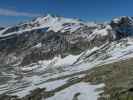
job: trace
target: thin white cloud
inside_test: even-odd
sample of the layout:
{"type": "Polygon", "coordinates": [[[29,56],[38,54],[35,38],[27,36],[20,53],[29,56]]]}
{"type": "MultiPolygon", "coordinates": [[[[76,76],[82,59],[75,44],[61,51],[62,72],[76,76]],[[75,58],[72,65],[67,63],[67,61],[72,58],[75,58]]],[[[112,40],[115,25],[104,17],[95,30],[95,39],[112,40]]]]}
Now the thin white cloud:
{"type": "Polygon", "coordinates": [[[33,17],[40,16],[40,14],[36,14],[25,12],[20,12],[13,10],[6,9],[0,8],[0,16],[20,16],[33,17]]]}

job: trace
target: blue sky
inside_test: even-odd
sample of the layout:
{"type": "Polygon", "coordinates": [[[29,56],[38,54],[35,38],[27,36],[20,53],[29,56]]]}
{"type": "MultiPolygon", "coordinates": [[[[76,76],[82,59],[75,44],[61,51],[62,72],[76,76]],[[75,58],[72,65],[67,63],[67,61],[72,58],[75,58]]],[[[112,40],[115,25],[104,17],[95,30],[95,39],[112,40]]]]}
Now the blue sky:
{"type": "Polygon", "coordinates": [[[133,0],[0,0],[0,25],[7,26],[7,25],[11,25],[19,23],[19,22],[29,20],[37,16],[42,16],[47,14],[48,13],[56,14],[61,16],[68,17],[74,17],[89,21],[98,21],[98,22],[111,20],[111,18],[119,16],[132,16],[133,14],[133,0]]]}

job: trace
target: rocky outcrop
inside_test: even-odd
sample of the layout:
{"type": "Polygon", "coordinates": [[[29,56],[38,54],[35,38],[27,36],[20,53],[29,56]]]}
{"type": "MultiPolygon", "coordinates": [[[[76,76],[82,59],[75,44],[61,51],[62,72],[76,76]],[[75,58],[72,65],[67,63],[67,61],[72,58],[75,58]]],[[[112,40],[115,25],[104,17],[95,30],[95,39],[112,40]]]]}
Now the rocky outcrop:
{"type": "Polygon", "coordinates": [[[112,20],[110,24],[113,29],[116,33],[116,39],[120,39],[125,37],[132,36],[133,34],[133,21],[132,17],[123,16],[123,17],[116,18],[112,20]]]}

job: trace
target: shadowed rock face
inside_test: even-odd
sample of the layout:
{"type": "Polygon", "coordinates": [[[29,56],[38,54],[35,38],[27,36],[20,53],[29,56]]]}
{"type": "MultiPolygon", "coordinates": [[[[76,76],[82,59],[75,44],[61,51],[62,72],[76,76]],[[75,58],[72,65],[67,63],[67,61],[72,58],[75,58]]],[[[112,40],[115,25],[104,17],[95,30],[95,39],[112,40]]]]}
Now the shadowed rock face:
{"type": "Polygon", "coordinates": [[[91,34],[95,28],[90,29],[90,27],[86,27],[84,30],[84,26],[82,30],[82,28],[72,33],[68,32],[63,32],[65,33],[60,32],[48,31],[50,32],[43,31],[48,29],[41,29],[33,30],[26,32],[21,33],[23,34],[15,34],[4,37],[0,37],[0,48],[1,56],[0,60],[1,64],[4,64],[3,59],[7,60],[5,59],[7,58],[2,58],[2,55],[5,56],[12,54],[12,53],[19,58],[19,57],[23,57],[22,65],[23,65],[38,61],[38,60],[49,59],[53,58],[56,55],[60,55],[64,56],[68,54],[78,54],[82,52],[84,50],[88,48],[91,48],[97,45],[98,46],[104,43],[109,40],[110,36],[103,37],[99,36],[95,36],[93,40],[88,39],[88,36],[91,35],[91,34]],[[33,47],[35,46],[40,43],[41,43],[41,47],[35,48],[33,47]],[[109,38],[107,38],[105,37],[109,37],[109,38]]]}
{"type": "Polygon", "coordinates": [[[120,39],[124,37],[131,36],[133,35],[133,21],[132,17],[119,17],[121,18],[116,18],[112,20],[110,24],[112,28],[116,31],[116,35],[117,39],[120,39]]]}
{"type": "Polygon", "coordinates": [[[4,28],[5,27],[0,27],[0,30],[3,30],[4,28]]]}

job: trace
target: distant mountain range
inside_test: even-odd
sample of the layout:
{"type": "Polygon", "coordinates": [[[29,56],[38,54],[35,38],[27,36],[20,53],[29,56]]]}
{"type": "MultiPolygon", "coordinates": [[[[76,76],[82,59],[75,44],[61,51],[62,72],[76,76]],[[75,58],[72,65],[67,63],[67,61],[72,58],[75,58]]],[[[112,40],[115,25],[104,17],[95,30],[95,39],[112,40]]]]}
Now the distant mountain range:
{"type": "MultiPolygon", "coordinates": [[[[110,22],[101,24],[90,22],[85,22],[81,20],[48,15],[43,17],[39,17],[31,21],[24,23],[19,24],[15,26],[0,28],[0,76],[1,74],[0,81],[0,100],[47,100],[108,100],[106,96],[109,96],[110,100],[133,100],[131,99],[117,99],[112,97],[112,94],[106,94],[106,88],[103,93],[99,99],[98,98],[98,92],[91,91],[93,99],[86,99],[92,96],[90,95],[85,96],[84,93],[87,93],[87,89],[82,93],[83,84],[81,84],[92,69],[95,75],[97,73],[95,68],[98,66],[105,66],[111,64],[119,63],[124,60],[125,62],[127,59],[127,62],[132,59],[133,55],[133,18],[131,17],[124,16],[117,18],[112,19],[110,22]],[[72,93],[74,90],[66,92],[65,90],[79,83],[78,87],[81,88],[81,91],[72,93]],[[50,84],[54,84],[52,90],[47,90],[50,84]],[[68,94],[72,94],[72,97],[68,99],[64,97],[68,94]],[[64,90],[64,96],[59,93],[64,90]],[[95,93],[93,97],[93,92],[95,93]]],[[[101,78],[101,82],[97,82],[103,84],[102,87],[107,87],[108,85],[101,78]]],[[[103,71],[109,74],[110,69],[105,70],[103,71]]],[[[95,85],[89,86],[91,87],[97,87],[96,83],[95,85]]],[[[90,79],[88,82],[91,83],[93,80],[90,79]]],[[[95,78],[95,82],[100,81],[95,78]]],[[[105,75],[104,77],[109,77],[105,75]]],[[[110,70],[113,71],[113,69],[110,70]]],[[[89,91],[88,85],[88,90],[89,91]]]]}

